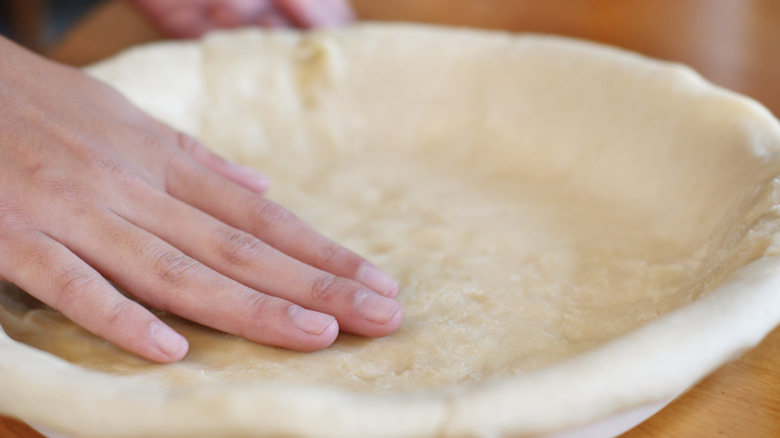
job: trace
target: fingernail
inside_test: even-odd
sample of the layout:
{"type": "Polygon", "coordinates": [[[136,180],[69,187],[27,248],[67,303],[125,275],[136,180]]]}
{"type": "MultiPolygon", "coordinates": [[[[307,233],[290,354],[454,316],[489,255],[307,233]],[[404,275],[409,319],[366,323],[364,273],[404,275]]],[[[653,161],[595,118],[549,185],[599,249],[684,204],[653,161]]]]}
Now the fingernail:
{"type": "Polygon", "coordinates": [[[369,320],[378,323],[382,324],[387,322],[399,311],[400,305],[397,301],[381,296],[371,291],[366,290],[355,293],[354,300],[355,306],[359,313],[369,320]]]}
{"type": "Polygon", "coordinates": [[[296,305],[294,305],[289,307],[289,314],[294,324],[300,329],[313,335],[318,335],[325,331],[335,320],[335,318],[329,315],[318,312],[308,310],[296,305]]]}
{"type": "Polygon", "coordinates": [[[256,192],[260,192],[261,193],[267,191],[271,183],[270,178],[266,175],[252,168],[234,163],[230,163],[233,171],[247,187],[256,192]]]}
{"type": "Polygon", "coordinates": [[[181,354],[182,350],[186,350],[188,347],[188,341],[165,324],[154,322],[151,327],[151,337],[158,348],[166,354],[172,357],[176,357],[181,354]]]}
{"type": "Polygon", "coordinates": [[[266,174],[256,173],[254,177],[249,180],[248,183],[253,191],[260,193],[264,193],[267,192],[271,184],[271,180],[266,174]]]}
{"type": "Polygon", "coordinates": [[[358,276],[359,281],[373,290],[384,296],[394,298],[397,294],[399,286],[395,279],[374,266],[368,265],[364,265],[358,276]]]}

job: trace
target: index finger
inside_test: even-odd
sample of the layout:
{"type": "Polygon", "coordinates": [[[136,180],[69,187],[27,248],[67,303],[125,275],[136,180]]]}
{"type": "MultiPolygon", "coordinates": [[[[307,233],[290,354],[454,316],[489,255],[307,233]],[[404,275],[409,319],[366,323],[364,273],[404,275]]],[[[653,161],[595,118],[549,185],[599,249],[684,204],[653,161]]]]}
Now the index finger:
{"type": "Polygon", "coordinates": [[[398,293],[398,283],[390,276],[363,257],[323,236],[293,214],[279,205],[209,171],[185,155],[180,155],[171,159],[166,177],[166,187],[171,195],[201,210],[233,227],[247,231],[273,247],[294,258],[314,267],[342,277],[357,281],[380,294],[393,299],[398,293]]]}

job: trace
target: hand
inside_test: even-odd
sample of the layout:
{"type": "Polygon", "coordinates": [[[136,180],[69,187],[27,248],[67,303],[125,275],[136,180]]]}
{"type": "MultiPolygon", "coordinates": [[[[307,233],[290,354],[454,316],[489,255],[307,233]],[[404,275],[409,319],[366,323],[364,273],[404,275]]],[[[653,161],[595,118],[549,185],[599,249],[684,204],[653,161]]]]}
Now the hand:
{"type": "Polygon", "coordinates": [[[196,141],[147,116],[112,89],[77,70],[51,63],[0,38],[0,271],[0,280],[11,281],[90,331],[123,348],[157,362],[174,362],[186,355],[188,342],[137,302],[122,295],[105,279],[109,279],[140,301],[190,320],[261,343],[304,351],[323,349],[334,341],[340,330],[371,337],[386,336],[398,328],[404,316],[396,297],[398,284],[363,258],[317,234],[288,211],[260,196],[269,185],[263,174],[221,160],[196,141]]]}
{"type": "Polygon", "coordinates": [[[173,37],[182,38],[196,38],[211,30],[222,28],[232,28],[255,25],[267,27],[297,27],[306,28],[328,26],[337,26],[347,24],[353,20],[353,14],[348,0],[131,0],[146,16],[164,32],[173,37]]]}

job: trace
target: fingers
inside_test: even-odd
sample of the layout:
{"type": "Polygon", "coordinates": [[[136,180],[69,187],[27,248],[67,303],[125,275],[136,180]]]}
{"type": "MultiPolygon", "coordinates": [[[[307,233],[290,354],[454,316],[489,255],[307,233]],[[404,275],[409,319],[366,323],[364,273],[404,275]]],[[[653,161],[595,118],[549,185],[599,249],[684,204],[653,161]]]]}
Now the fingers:
{"type": "Polygon", "coordinates": [[[211,1],[209,14],[211,18],[218,27],[225,28],[233,28],[254,23],[261,17],[273,12],[272,0],[218,0],[216,1],[211,1]]]}
{"type": "MultiPolygon", "coordinates": [[[[394,280],[363,258],[325,238],[283,208],[207,170],[190,158],[191,154],[173,154],[167,161],[165,188],[176,200],[152,191],[133,201],[138,207],[124,209],[122,215],[141,228],[149,231],[218,272],[251,288],[336,317],[342,330],[367,336],[384,336],[397,330],[403,316],[399,303],[392,299],[397,295],[398,285],[394,280]],[[150,216],[133,214],[139,211],[153,211],[169,220],[157,221],[150,216]]],[[[178,141],[188,142],[180,147],[185,150],[206,150],[202,146],[178,135],[178,141]]]]}
{"type": "Polygon", "coordinates": [[[186,340],[140,305],[128,299],[118,292],[97,272],[77,257],[65,247],[41,232],[26,231],[9,236],[0,243],[5,254],[14,254],[14,257],[0,260],[0,271],[7,273],[8,280],[13,282],[89,331],[129,351],[154,361],[165,363],[179,361],[186,353],[189,347],[186,340]]]}
{"type": "MultiPolygon", "coordinates": [[[[324,348],[332,344],[338,333],[338,324],[333,316],[305,309],[286,300],[256,291],[217,272],[150,233],[109,212],[95,211],[82,229],[73,230],[64,243],[88,263],[96,267],[106,276],[141,300],[156,308],[170,312],[195,322],[260,343],[303,351],[312,351],[324,348]],[[83,230],[103,236],[103,240],[90,239],[83,230]],[[104,241],[113,242],[110,247],[103,245],[104,241]]],[[[180,235],[186,235],[188,230],[180,229],[180,235]]],[[[199,237],[190,235],[193,240],[199,237]]]]}
{"type": "Polygon", "coordinates": [[[354,14],[347,0],[274,0],[276,5],[295,25],[303,28],[324,27],[334,27],[346,25],[350,23],[354,20],[354,14]]]}
{"type": "Polygon", "coordinates": [[[175,38],[196,38],[215,28],[215,24],[208,18],[203,9],[205,6],[203,1],[181,0],[168,0],[164,1],[154,0],[132,0],[131,2],[163,32],[175,38]]]}
{"type": "Polygon", "coordinates": [[[383,296],[393,298],[398,294],[398,283],[364,258],[324,237],[288,211],[276,204],[237,187],[229,181],[209,173],[180,156],[171,160],[167,174],[166,187],[172,195],[235,228],[246,231],[292,258],[332,274],[357,281],[383,296]]]}
{"type": "Polygon", "coordinates": [[[259,25],[269,27],[285,27],[293,25],[298,27],[309,28],[324,26],[340,26],[352,22],[354,17],[348,0],[173,0],[132,0],[131,2],[161,30],[171,36],[178,38],[196,38],[212,30],[222,28],[233,28],[249,25],[259,25]]]}
{"type": "MultiPolygon", "coordinates": [[[[8,87],[0,87],[12,110],[2,111],[0,185],[6,189],[0,201],[0,278],[11,280],[95,334],[155,362],[173,362],[187,353],[187,342],[141,305],[121,294],[106,279],[112,281],[143,302],[199,323],[261,343],[305,351],[323,349],[335,340],[341,322],[345,330],[369,336],[384,336],[397,328],[403,315],[395,296],[398,285],[363,258],[325,239],[281,207],[258,196],[267,188],[267,179],[252,170],[229,164],[190,139],[160,126],[114,92],[88,78],[9,52],[13,69],[8,87]],[[80,112],[63,102],[77,102],[80,112]]],[[[163,2],[143,2],[153,8],[163,2]]]]}
{"type": "Polygon", "coordinates": [[[272,11],[257,18],[252,24],[267,28],[287,28],[294,27],[294,24],[286,15],[275,9],[272,10],[272,11]]]}
{"type": "Polygon", "coordinates": [[[397,329],[402,319],[402,313],[398,301],[379,295],[361,283],[313,267],[286,254],[248,233],[227,225],[200,211],[182,202],[157,193],[148,193],[142,201],[148,207],[140,211],[154,211],[171,220],[160,222],[154,221],[143,215],[136,215],[129,218],[136,226],[150,231],[194,259],[213,270],[249,288],[299,305],[305,308],[335,316],[342,330],[361,335],[376,337],[388,335],[397,329]]]}
{"type": "Polygon", "coordinates": [[[217,0],[212,3],[214,10],[214,21],[221,27],[237,27],[243,25],[256,24],[267,27],[283,27],[296,26],[306,28],[325,26],[340,26],[350,23],[354,19],[350,4],[345,0],[217,0]]]}

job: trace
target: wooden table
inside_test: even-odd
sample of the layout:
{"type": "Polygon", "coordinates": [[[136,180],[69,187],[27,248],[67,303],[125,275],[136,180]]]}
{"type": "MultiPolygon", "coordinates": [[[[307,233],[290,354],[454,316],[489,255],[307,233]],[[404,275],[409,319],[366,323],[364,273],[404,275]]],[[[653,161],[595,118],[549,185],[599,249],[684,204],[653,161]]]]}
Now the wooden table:
{"type": "MultiPolygon", "coordinates": [[[[630,49],[658,58],[681,62],[692,66],[713,82],[755,98],[767,106],[776,115],[780,115],[780,0],[559,0],[554,2],[542,0],[353,0],[360,19],[413,21],[529,32],[553,33],[589,39],[630,49]]],[[[727,364],[699,383],[652,418],[625,434],[623,438],[666,437],[780,437],[780,327],[772,333],[756,348],[737,361],[727,364]]],[[[136,43],[159,39],[160,35],[128,7],[117,0],[103,6],[81,24],[49,56],[78,66],[95,61],[136,43]]],[[[41,436],[24,424],[0,415],[0,437],[28,438],[41,436]]]]}

